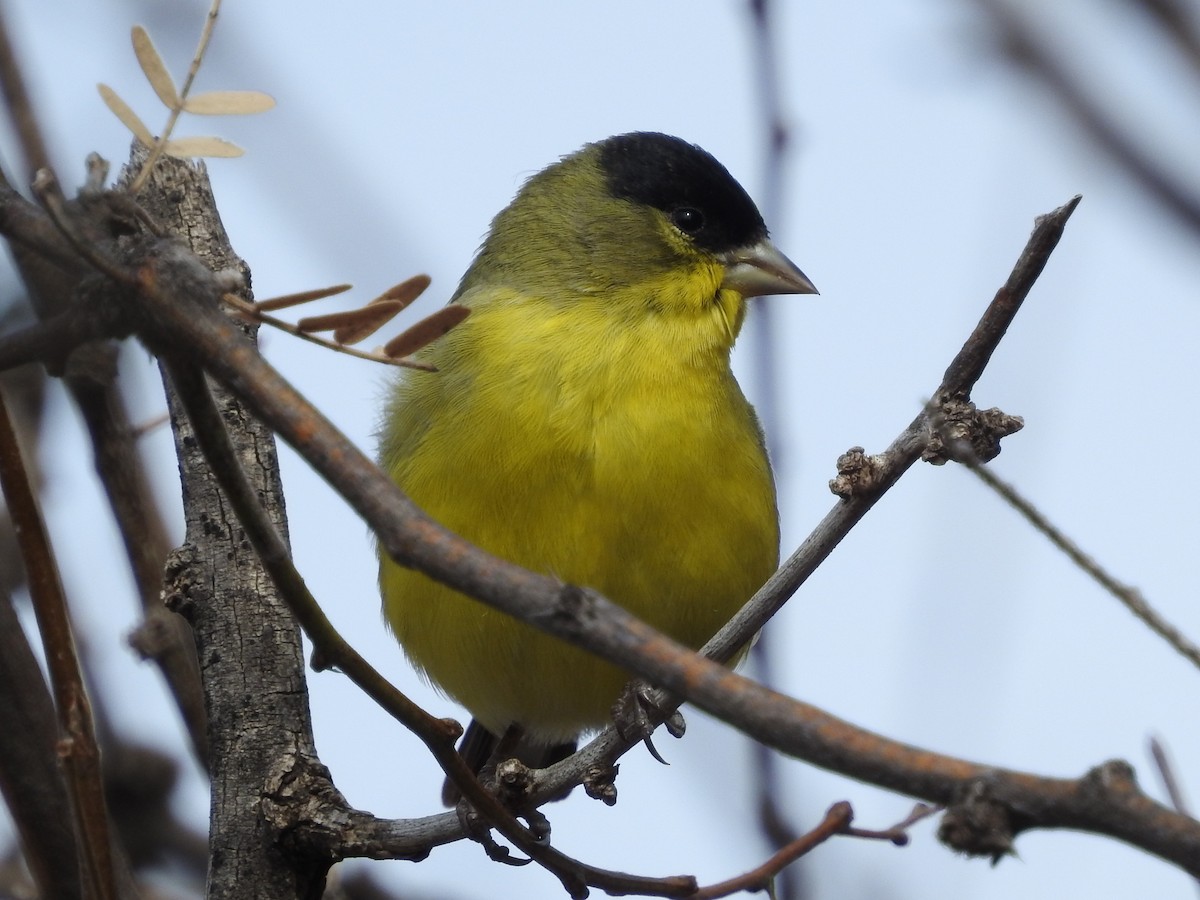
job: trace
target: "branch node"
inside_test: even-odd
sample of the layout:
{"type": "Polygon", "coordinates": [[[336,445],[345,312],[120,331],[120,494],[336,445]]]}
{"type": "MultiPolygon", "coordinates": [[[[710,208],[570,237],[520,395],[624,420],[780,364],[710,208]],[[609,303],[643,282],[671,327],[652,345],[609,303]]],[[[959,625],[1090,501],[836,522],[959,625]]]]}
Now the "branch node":
{"type": "Polygon", "coordinates": [[[987,780],[977,779],[968,784],[958,800],[949,805],[938,829],[938,839],[946,846],[968,857],[988,856],[994,865],[1006,856],[1015,855],[1013,843],[1015,832],[1009,809],[993,797],[987,780]]]}
{"type": "Polygon", "coordinates": [[[1080,783],[1082,790],[1088,795],[1109,804],[1118,796],[1123,802],[1130,796],[1141,796],[1141,791],[1136,779],[1135,772],[1131,764],[1123,759],[1109,760],[1094,767],[1085,774],[1080,783]]]}
{"type": "Polygon", "coordinates": [[[928,444],[920,458],[934,465],[942,465],[951,460],[970,465],[985,463],[995,458],[1001,451],[1000,440],[1024,428],[1022,417],[1009,415],[996,408],[978,410],[972,401],[950,397],[936,404],[930,415],[931,431],[928,444]]]}
{"type": "Polygon", "coordinates": [[[863,447],[855,446],[837,458],[836,464],[838,475],[828,483],[831,492],[843,500],[849,500],[859,497],[873,494],[878,491],[882,477],[887,467],[884,457],[877,455],[867,455],[863,447]]]}
{"type": "Polygon", "coordinates": [[[530,768],[516,758],[509,758],[497,763],[495,770],[495,780],[498,798],[510,809],[520,810],[528,806],[533,783],[530,768]]]}
{"type": "Polygon", "coordinates": [[[613,764],[590,766],[583,775],[582,784],[586,793],[590,798],[598,800],[608,806],[613,806],[617,803],[618,792],[615,784],[615,780],[619,772],[619,765],[613,764]]]}
{"type": "Polygon", "coordinates": [[[145,616],[141,623],[129,632],[126,639],[127,643],[138,655],[144,661],[159,659],[176,648],[176,635],[172,618],[173,614],[165,609],[157,609],[145,616]]]}

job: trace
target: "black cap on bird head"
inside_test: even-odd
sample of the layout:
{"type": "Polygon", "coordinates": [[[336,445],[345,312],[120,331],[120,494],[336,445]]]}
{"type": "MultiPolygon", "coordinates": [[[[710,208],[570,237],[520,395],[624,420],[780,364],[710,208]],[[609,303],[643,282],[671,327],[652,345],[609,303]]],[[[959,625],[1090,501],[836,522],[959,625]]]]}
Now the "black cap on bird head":
{"type": "Polygon", "coordinates": [[[755,243],[767,237],[767,228],[759,211],[750,196],[717,159],[701,148],[676,137],[652,132],[637,132],[612,137],[600,142],[600,162],[611,195],[657,208],[670,216],[684,210],[699,211],[703,218],[699,224],[688,223],[693,230],[684,227],[699,248],[716,253],[755,243]]]}
{"type": "Polygon", "coordinates": [[[726,266],[725,285],[748,295],[780,293],[817,293],[810,280],[768,240],[768,230],[755,203],[727,169],[708,152],[677,137],[651,132],[637,132],[611,137],[599,143],[600,163],[611,195],[658,209],[698,248],[718,256],[726,266]]]}

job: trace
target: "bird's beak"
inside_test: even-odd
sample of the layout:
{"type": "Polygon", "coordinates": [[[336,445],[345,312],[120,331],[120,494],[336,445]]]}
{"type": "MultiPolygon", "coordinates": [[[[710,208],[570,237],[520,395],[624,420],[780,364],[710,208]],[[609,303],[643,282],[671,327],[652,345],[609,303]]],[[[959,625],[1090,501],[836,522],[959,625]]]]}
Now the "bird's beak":
{"type": "Polygon", "coordinates": [[[818,294],[817,289],[802,271],[767,239],[763,239],[757,243],[720,254],[719,258],[724,266],[724,277],[720,287],[737,291],[744,297],[784,294],[818,294]]]}

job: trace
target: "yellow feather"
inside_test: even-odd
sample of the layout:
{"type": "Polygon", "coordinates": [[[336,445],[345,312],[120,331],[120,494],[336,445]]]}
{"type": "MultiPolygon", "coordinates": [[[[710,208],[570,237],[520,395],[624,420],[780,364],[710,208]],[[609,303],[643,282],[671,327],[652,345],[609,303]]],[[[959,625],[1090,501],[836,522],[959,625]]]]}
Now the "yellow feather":
{"type": "MultiPolygon", "coordinates": [[[[773,481],[757,422],[729,369],[729,352],[745,311],[738,293],[721,289],[722,267],[695,255],[693,267],[600,294],[548,298],[484,283],[471,286],[457,301],[472,307],[472,316],[427,351],[438,372],[405,372],[395,389],[386,418],[381,462],[400,486],[433,517],[486,550],[537,571],[593,588],[688,646],[700,647],[775,570],[778,554],[778,530],[773,481]]],[[[533,738],[551,743],[603,725],[629,674],[385,559],[380,572],[386,617],[412,662],[495,734],[518,721],[533,738]]]]}

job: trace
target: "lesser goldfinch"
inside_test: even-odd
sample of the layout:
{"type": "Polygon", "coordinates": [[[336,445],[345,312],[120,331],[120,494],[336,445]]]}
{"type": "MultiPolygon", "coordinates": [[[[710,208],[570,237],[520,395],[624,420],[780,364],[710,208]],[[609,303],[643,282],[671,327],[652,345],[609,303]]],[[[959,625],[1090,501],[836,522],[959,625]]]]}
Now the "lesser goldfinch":
{"type": "MultiPolygon", "coordinates": [[[[471,308],[470,317],[420,354],[437,372],[405,371],[390,390],[382,423],[380,465],[430,516],[485,550],[535,571],[595,589],[676,640],[698,649],[761,585],[777,567],[779,536],[774,483],[759,422],[731,372],[729,356],[751,296],[816,293],[810,280],[770,242],[762,216],[748,194],[712,155],[682,139],[655,133],[630,133],[590,144],[531,177],[493,225],[450,301],[471,308]]],[[[482,765],[494,737],[519,724],[527,742],[550,748],[604,725],[630,674],[382,557],[380,579],[385,617],[412,663],[475,718],[467,733],[474,765],[482,765]]]]}

